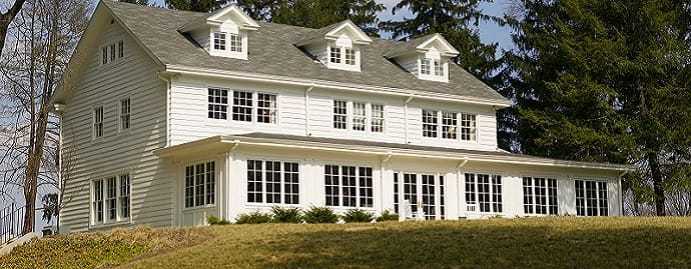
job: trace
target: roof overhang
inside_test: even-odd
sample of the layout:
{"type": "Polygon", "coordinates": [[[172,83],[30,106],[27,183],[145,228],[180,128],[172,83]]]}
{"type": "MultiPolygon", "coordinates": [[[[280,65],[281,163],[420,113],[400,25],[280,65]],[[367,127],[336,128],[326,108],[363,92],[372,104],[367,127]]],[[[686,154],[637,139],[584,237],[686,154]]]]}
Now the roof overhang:
{"type": "Polygon", "coordinates": [[[513,104],[508,100],[494,100],[448,94],[430,92],[406,89],[356,84],[319,80],[252,73],[213,69],[206,69],[175,65],[166,65],[165,73],[169,75],[177,74],[219,78],[236,80],[278,84],[341,90],[400,96],[407,98],[434,100],[440,101],[492,106],[498,109],[509,107],[513,104]]]}
{"type": "Polygon", "coordinates": [[[261,138],[238,135],[216,136],[183,144],[163,148],[153,151],[158,156],[164,158],[173,158],[201,152],[205,149],[222,150],[230,150],[246,146],[254,146],[289,149],[296,149],[332,152],[351,153],[389,158],[394,157],[408,157],[441,160],[449,160],[463,162],[495,163],[500,164],[563,168],[588,169],[607,171],[628,172],[636,170],[631,166],[614,164],[581,162],[550,159],[519,155],[513,156],[500,156],[488,154],[468,154],[451,152],[408,149],[362,145],[356,145],[307,141],[300,141],[288,139],[266,138],[261,138]]]}
{"type": "Polygon", "coordinates": [[[350,20],[346,20],[340,25],[331,31],[325,34],[326,39],[335,41],[339,39],[342,33],[345,31],[353,34],[351,38],[354,44],[369,45],[372,41],[372,39],[350,20]]]}
{"type": "Polygon", "coordinates": [[[181,32],[187,32],[201,28],[205,27],[214,26],[220,26],[225,23],[228,19],[228,17],[232,18],[233,23],[241,30],[257,30],[261,27],[258,23],[242,11],[241,8],[235,5],[231,5],[215,12],[208,17],[204,20],[199,20],[184,26],[178,30],[181,32]]]}
{"type": "Polygon", "coordinates": [[[436,48],[440,52],[442,56],[449,57],[454,57],[459,55],[459,51],[454,48],[441,34],[435,34],[415,48],[420,52],[424,53],[429,51],[433,48],[436,48]],[[439,47],[434,45],[439,44],[439,47]]]}

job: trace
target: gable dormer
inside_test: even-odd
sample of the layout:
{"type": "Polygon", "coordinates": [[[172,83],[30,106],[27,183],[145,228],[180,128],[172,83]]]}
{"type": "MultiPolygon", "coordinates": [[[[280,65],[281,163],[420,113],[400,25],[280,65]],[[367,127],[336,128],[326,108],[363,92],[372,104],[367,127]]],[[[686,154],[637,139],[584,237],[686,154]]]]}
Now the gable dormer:
{"type": "Polygon", "coordinates": [[[439,33],[418,38],[405,42],[400,43],[391,48],[384,56],[395,61],[406,70],[420,79],[427,80],[445,82],[449,81],[449,60],[460,53],[439,33]]]}
{"type": "Polygon", "coordinates": [[[215,56],[242,59],[246,60],[248,56],[249,39],[248,32],[256,30],[260,28],[259,24],[248,16],[238,6],[232,5],[213,13],[207,17],[203,18],[184,26],[179,32],[188,34],[207,51],[210,55],[215,56]]]}
{"type": "Polygon", "coordinates": [[[350,20],[346,20],[320,29],[300,40],[296,45],[303,48],[328,68],[361,72],[362,47],[370,44],[373,40],[365,34],[365,33],[350,20]]]}

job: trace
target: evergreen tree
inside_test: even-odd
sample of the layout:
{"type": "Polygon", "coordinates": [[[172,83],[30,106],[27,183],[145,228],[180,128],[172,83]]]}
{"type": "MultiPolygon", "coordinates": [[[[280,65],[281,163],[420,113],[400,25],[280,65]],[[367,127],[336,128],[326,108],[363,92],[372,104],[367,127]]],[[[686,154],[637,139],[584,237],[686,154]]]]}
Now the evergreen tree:
{"type": "Polygon", "coordinates": [[[150,6],[152,5],[149,0],[118,0],[121,2],[136,4],[146,6],[150,6]]]}
{"type": "Polygon", "coordinates": [[[201,12],[210,12],[215,10],[221,7],[229,2],[228,0],[166,0],[165,2],[168,8],[180,10],[194,11],[201,12]]]}
{"type": "Polygon", "coordinates": [[[513,37],[517,50],[506,55],[510,68],[509,86],[504,93],[514,98],[516,103],[502,129],[515,130],[518,136],[516,140],[521,152],[533,155],[575,160],[638,164],[640,171],[636,174],[652,181],[654,202],[658,215],[665,215],[665,175],[663,168],[688,163],[691,146],[691,117],[690,62],[691,56],[689,7],[679,1],[614,0],[610,1],[590,0],[524,1],[520,20],[510,20],[516,32],[513,37]]]}
{"type": "Polygon", "coordinates": [[[493,21],[501,23],[500,19],[483,14],[479,8],[480,2],[491,2],[491,0],[441,0],[437,1],[417,0],[401,0],[392,10],[393,15],[402,10],[407,9],[412,13],[414,17],[399,21],[388,21],[380,23],[380,29],[391,32],[394,39],[405,40],[433,33],[441,33],[461,54],[454,60],[461,66],[491,86],[498,86],[501,82],[498,70],[502,65],[501,60],[497,59],[496,54],[498,44],[482,44],[477,27],[481,21],[493,21]]]}

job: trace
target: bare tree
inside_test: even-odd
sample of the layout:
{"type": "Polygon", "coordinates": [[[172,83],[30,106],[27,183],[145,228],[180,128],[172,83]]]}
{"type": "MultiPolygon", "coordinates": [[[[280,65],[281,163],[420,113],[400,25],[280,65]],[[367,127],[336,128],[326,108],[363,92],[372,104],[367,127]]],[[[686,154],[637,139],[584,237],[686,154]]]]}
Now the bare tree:
{"type": "Polygon", "coordinates": [[[7,9],[4,13],[0,13],[0,56],[3,50],[8,29],[11,23],[16,16],[20,11],[26,0],[16,0],[12,6],[7,9]]]}
{"type": "Polygon", "coordinates": [[[17,15],[10,27],[7,44],[13,47],[4,54],[0,62],[1,101],[7,104],[0,119],[0,123],[13,134],[0,147],[3,175],[2,184],[22,188],[26,208],[24,222],[24,233],[32,232],[35,224],[35,216],[38,187],[47,182],[56,181],[57,170],[50,168],[55,159],[45,152],[58,152],[56,135],[57,119],[51,112],[52,98],[65,70],[70,57],[86,26],[90,5],[89,0],[27,0],[22,10],[17,15]]]}

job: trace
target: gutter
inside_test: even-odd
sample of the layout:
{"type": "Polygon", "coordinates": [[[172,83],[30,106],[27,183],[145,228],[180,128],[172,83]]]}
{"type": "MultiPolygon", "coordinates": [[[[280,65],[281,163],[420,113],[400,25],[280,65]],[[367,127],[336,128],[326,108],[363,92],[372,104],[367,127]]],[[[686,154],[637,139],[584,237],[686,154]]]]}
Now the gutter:
{"type": "Polygon", "coordinates": [[[500,107],[509,107],[513,104],[508,100],[500,101],[478,98],[460,96],[448,94],[427,92],[415,90],[387,87],[375,86],[310,79],[304,79],[291,77],[244,72],[199,68],[177,65],[165,65],[165,72],[182,74],[230,79],[246,81],[270,83],[282,84],[306,87],[314,87],[326,89],[333,89],[359,92],[383,94],[407,97],[412,97],[449,102],[449,101],[469,104],[488,105],[500,107]]]}

